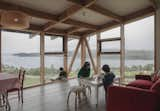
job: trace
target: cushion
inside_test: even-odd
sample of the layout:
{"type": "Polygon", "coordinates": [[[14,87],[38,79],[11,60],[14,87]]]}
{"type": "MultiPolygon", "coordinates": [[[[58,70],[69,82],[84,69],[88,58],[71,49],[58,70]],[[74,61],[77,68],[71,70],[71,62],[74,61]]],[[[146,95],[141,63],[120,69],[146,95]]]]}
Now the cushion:
{"type": "Polygon", "coordinates": [[[150,89],[153,84],[153,82],[152,81],[144,80],[137,80],[130,82],[127,86],[137,87],[137,88],[150,89]]]}
{"type": "Polygon", "coordinates": [[[152,91],[154,91],[158,93],[159,95],[160,93],[160,79],[158,80],[154,83],[150,89],[152,91]]]}

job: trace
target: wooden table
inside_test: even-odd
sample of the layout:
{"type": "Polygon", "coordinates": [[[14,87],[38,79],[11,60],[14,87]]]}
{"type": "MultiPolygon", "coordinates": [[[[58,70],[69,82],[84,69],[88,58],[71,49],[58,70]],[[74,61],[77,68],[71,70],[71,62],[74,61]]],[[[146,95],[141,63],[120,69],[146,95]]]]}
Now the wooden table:
{"type": "Polygon", "coordinates": [[[0,105],[1,107],[5,107],[6,109],[6,110],[10,111],[10,105],[8,100],[7,91],[8,90],[12,89],[16,87],[19,87],[19,82],[18,75],[12,74],[0,73],[0,92],[2,92],[0,96],[4,97],[5,99],[5,105],[0,99],[0,105]]]}
{"type": "Polygon", "coordinates": [[[7,90],[17,87],[19,87],[18,84],[19,86],[18,82],[19,83],[18,75],[16,74],[10,74],[4,73],[0,73],[0,91],[7,90]]]}
{"type": "MultiPolygon", "coordinates": [[[[94,78],[92,79],[87,79],[83,78],[82,80],[81,78],[81,84],[84,85],[89,85],[90,87],[94,87],[95,88],[96,100],[96,106],[98,106],[99,94],[99,88],[104,85],[103,84],[102,80],[98,80],[94,78]]],[[[120,84],[120,78],[118,77],[117,76],[114,80],[115,84],[121,85],[120,84]]]]}

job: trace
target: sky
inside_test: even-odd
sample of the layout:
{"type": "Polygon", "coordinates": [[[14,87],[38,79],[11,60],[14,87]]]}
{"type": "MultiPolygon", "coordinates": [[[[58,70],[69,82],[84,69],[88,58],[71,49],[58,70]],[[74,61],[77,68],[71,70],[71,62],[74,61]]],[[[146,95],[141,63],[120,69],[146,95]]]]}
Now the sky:
{"type": "MultiPolygon", "coordinates": [[[[125,25],[125,46],[126,50],[153,50],[154,48],[154,16],[152,16],[141,20],[125,25]]],[[[3,31],[2,34],[2,52],[5,53],[16,53],[23,52],[27,53],[34,52],[39,52],[40,45],[39,41],[39,36],[37,36],[31,39],[29,39],[29,35],[27,34],[22,34],[10,32],[7,32],[3,31]]],[[[52,40],[51,41],[50,37],[46,37],[45,42],[46,45],[45,46],[46,51],[61,51],[62,49],[62,39],[60,38],[52,40]]],[[[114,28],[116,29],[109,30],[101,33],[101,37],[102,39],[107,38],[120,37],[120,28],[114,28]]],[[[111,49],[119,49],[120,43],[116,42],[112,42],[110,43],[106,43],[104,44],[104,48],[111,49]]],[[[97,37],[95,35],[89,38],[88,37],[89,43],[92,49],[96,49],[96,41],[95,37],[97,37]]],[[[69,43],[68,48],[69,46],[69,50],[74,50],[78,42],[78,40],[70,40],[69,43]]]]}

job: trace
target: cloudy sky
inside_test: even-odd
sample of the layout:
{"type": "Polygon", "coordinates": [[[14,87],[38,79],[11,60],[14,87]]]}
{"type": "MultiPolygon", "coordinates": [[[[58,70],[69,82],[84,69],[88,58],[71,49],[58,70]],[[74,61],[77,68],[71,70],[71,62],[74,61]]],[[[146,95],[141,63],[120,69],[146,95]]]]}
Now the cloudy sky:
{"type": "MultiPolygon", "coordinates": [[[[152,16],[141,20],[125,25],[125,42],[126,40],[125,46],[127,50],[153,50],[154,48],[154,16],[152,16]]],[[[38,36],[31,39],[29,39],[29,35],[27,34],[21,34],[9,32],[2,32],[2,49],[3,53],[8,53],[29,52],[39,52],[39,38],[38,36]]],[[[47,51],[60,51],[62,48],[62,41],[59,37],[59,39],[51,40],[48,36],[46,39],[46,45],[45,49],[47,49],[47,51]]],[[[120,35],[120,28],[117,28],[101,33],[101,37],[104,38],[119,37],[120,35]]],[[[119,43],[113,42],[112,43],[108,43],[104,44],[105,48],[119,48],[119,43]]],[[[70,50],[72,50],[76,47],[77,41],[78,40],[73,40],[69,42],[69,46],[70,50]]],[[[96,44],[95,43],[96,41],[97,40],[92,37],[89,42],[92,48],[96,48],[96,44]]]]}

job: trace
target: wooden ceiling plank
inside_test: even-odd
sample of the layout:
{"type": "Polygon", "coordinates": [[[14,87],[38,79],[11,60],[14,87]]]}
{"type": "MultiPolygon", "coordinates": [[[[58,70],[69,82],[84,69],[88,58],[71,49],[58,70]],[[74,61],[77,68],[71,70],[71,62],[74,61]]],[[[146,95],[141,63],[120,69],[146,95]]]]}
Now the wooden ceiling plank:
{"type": "MultiPolygon", "coordinates": [[[[52,25],[58,22],[58,16],[51,14],[36,10],[31,9],[26,7],[24,7],[17,5],[12,4],[1,1],[0,2],[0,9],[3,10],[16,10],[21,11],[33,17],[48,20],[46,21],[51,21],[47,23],[43,28],[43,29],[47,27],[49,27],[49,25],[52,25]]],[[[84,28],[94,29],[98,28],[94,25],[92,25],[78,21],[70,19],[69,19],[63,23],[75,26],[78,26],[84,28]]]]}
{"type": "MultiPolygon", "coordinates": [[[[143,18],[147,16],[153,15],[155,11],[156,10],[152,7],[148,7],[143,9],[142,9],[138,11],[134,12],[131,14],[129,14],[123,17],[124,19],[123,23],[125,24],[138,20],[143,18]]],[[[99,27],[100,28],[96,31],[93,31],[89,33],[81,35],[82,36],[86,37],[94,34],[97,32],[101,32],[105,30],[107,30],[120,26],[121,23],[115,22],[116,21],[112,21],[110,22],[105,24],[99,27]]]]}
{"type": "Polygon", "coordinates": [[[153,8],[155,9],[159,8],[157,6],[156,0],[150,0],[150,2],[153,8]]]}
{"type": "MultiPolygon", "coordinates": [[[[98,0],[83,0],[84,2],[82,3],[86,3],[82,6],[74,5],[70,7],[70,8],[66,10],[62,13],[59,15],[58,19],[58,23],[60,23],[61,23],[68,19],[74,14],[82,9],[90,6],[98,0]]],[[[46,31],[54,27],[55,24],[58,24],[56,23],[55,23],[51,25],[50,25],[43,30],[46,31]]]]}
{"type": "Polygon", "coordinates": [[[77,27],[71,27],[70,29],[66,30],[67,35],[70,34],[71,34],[79,30],[81,28],[77,27]]]}
{"type": "MultiPolygon", "coordinates": [[[[91,5],[87,7],[85,8],[87,8],[102,15],[107,17],[111,18],[116,21],[120,22],[124,19],[122,17],[112,12],[111,11],[101,7],[101,6],[94,4],[92,5],[91,5]]],[[[83,6],[83,3],[80,2],[80,0],[67,0],[73,3],[77,4],[77,6],[83,6]]]]}
{"type": "Polygon", "coordinates": [[[64,23],[76,26],[77,27],[86,28],[94,30],[95,30],[99,27],[97,25],[93,25],[86,23],[74,20],[70,19],[67,20],[62,23],[64,23]]]}
{"type": "Polygon", "coordinates": [[[110,18],[118,22],[124,21],[122,20],[124,19],[120,16],[114,13],[107,9],[105,9],[98,5],[93,5],[87,8],[102,15],[110,18]]]}
{"type": "Polygon", "coordinates": [[[58,17],[52,14],[47,13],[40,11],[35,10],[25,7],[24,7],[17,5],[8,3],[1,1],[0,2],[0,9],[3,10],[17,10],[25,13],[33,17],[39,18],[51,21],[55,21],[54,22],[58,20],[58,17]]]}

